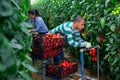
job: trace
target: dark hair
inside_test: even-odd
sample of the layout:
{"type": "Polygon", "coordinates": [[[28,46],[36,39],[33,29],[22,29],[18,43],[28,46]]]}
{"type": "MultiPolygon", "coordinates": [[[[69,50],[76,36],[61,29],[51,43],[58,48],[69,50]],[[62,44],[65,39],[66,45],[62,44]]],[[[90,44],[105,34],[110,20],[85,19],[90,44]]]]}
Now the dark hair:
{"type": "Polygon", "coordinates": [[[28,11],[28,13],[36,16],[40,16],[37,10],[36,9],[32,9],[28,11]]]}
{"type": "Polygon", "coordinates": [[[83,19],[84,19],[84,18],[80,16],[76,16],[78,17],[75,17],[73,21],[76,22],[76,21],[79,22],[83,19]]]}

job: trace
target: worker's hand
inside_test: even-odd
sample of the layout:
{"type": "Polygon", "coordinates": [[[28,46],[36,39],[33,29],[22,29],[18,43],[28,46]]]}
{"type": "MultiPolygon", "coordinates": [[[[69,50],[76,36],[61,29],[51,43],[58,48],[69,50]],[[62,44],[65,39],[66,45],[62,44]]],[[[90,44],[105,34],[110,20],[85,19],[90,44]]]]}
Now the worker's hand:
{"type": "Polygon", "coordinates": [[[90,48],[91,47],[91,43],[87,42],[86,47],[86,48],[90,48]]]}
{"type": "Polygon", "coordinates": [[[32,31],[33,30],[29,30],[30,34],[32,31]]]}
{"type": "Polygon", "coordinates": [[[91,47],[91,43],[90,43],[86,41],[85,41],[81,43],[81,47],[90,48],[91,47]]]}

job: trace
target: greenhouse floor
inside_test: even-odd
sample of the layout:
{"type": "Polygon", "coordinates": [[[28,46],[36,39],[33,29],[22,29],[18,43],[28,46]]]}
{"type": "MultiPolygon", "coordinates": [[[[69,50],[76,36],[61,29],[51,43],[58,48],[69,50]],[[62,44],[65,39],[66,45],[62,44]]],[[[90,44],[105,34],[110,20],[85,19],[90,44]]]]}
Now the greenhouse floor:
{"type": "MultiPolygon", "coordinates": [[[[78,64],[78,72],[75,73],[65,77],[59,80],[81,80],[80,68],[80,64],[78,64]]],[[[97,72],[90,70],[85,68],[85,78],[86,76],[85,80],[97,80],[97,72]]],[[[42,80],[42,76],[39,74],[31,72],[31,76],[33,79],[34,80],[42,80]]],[[[48,77],[47,78],[45,75],[44,80],[54,80],[52,78],[48,77]]],[[[105,78],[103,78],[105,77],[100,76],[99,79],[100,80],[110,80],[105,78]]],[[[65,53],[65,57],[70,58],[70,56],[66,54],[65,53]]],[[[34,62],[37,64],[38,64],[38,62],[34,62]]],[[[37,66],[39,65],[34,65],[37,66]]]]}

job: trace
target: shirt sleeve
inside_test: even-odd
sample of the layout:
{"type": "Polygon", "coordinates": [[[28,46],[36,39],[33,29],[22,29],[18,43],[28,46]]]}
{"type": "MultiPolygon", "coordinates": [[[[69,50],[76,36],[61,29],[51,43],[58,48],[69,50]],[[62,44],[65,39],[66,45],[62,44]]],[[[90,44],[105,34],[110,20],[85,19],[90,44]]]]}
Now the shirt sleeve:
{"type": "Polygon", "coordinates": [[[40,29],[42,25],[43,27],[43,23],[42,19],[37,19],[35,23],[35,29],[34,27],[33,32],[39,32],[40,29]]]}
{"type": "Polygon", "coordinates": [[[41,23],[40,22],[36,22],[35,26],[36,24],[36,28],[34,30],[33,28],[33,32],[39,32],[40,27],[41,23]]]}
{"type": "Polygon", "coordinates": [[[74,40],[73,37],[72,32],[69,31],[67,35],[67,41],[70,46],[76,47],[80,47],[81,45],[81,43],[74,40]]]}
{"type": "Polygon", "coordinates": [[[55,28],[51,30],[47,33],[54,33],[58,30],[55,28]]]}
{"type": "Polygon", "coordinates": [[[60,25],[55,28],[49,31],[49,33],[54,33],[59,31],[60,33],[61,31],[61,27],[60,29],[61,25],[60,25]]]}
{"type": "Polygon", "coordinates": [[[74,36],[76,39],[76,41],[80,42],[84,42],[85,41],[81,38],[80,33],[80,31],[79,31],[75,33],[74,36]]]}
{"type": "Polygon", "coordinates": [[[74,40],[72,33],[69,33],[67,36],[67,40],[70,46],[77,47],[85,47],[87,44],[87,42],[83,40],[84,41],[78,41],[74,40]]]}

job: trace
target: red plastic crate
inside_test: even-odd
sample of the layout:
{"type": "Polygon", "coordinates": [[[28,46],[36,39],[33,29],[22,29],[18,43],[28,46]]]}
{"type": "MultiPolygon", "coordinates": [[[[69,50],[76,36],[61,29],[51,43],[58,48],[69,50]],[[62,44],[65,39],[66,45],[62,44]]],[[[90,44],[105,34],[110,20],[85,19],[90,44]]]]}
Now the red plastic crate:
{"type": "Polygon", "coordinates": [[[74,61],[70,61],[64,60],[64,61],[60,63],[57,65],[47,65],[46,68],[46,75],[52,77],[61,78],[69,75],[78,71],[78,63],[74,61]]]}
{"type": "Polygon", "coordinates": [[[64,36],[60,36],[59,34],[59,37],[51,37],[53,36],[50,37],[49,35],[56,35],[54,34],[48,34],[44,35],[34,34],[33,37],[32,54],[32,56],[35,56],[33,57],[38,58],[42,60],[42,59],[46,59],[52,57],[53,57],[59,54],[62,50],[65,45],[65,41],[66,37],[64,36]]]}

